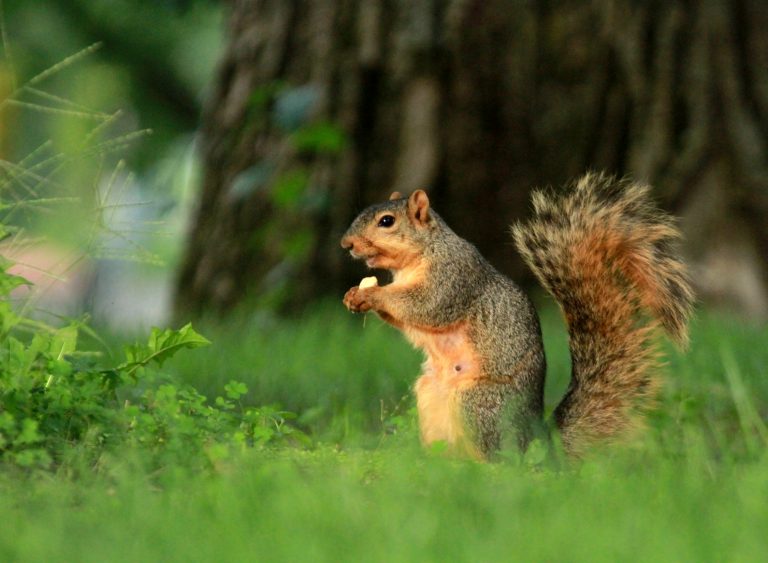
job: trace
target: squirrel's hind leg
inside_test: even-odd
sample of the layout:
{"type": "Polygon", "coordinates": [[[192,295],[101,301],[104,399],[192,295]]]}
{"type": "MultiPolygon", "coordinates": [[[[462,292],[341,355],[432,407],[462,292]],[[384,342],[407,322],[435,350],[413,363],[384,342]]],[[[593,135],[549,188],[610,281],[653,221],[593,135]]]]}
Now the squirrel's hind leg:
{"type": "Polygon", "coordinates": [[[512,381],[488,380],[479,379],[472,385],[459,390],[456,401],[460,406],[460,415],[467,439],[482,459],[489,459],[501,449],[511,448],[517,451],[525,451],[529,443],[535,436],[541,425],[541,413],[525,401],[525,397],[517,391],[512,381]]]}

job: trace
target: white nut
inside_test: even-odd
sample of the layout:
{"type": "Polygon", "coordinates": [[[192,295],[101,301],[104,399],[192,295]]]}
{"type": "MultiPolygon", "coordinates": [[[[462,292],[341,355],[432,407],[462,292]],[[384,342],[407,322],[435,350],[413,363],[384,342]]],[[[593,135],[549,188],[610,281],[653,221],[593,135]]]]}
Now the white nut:
{"type": "Polygon", "coordinates": [[[364,289],[378,286],[378,279],[374,276],[366,277],[361,280],[359,284],[359,289],[364,289]]]}

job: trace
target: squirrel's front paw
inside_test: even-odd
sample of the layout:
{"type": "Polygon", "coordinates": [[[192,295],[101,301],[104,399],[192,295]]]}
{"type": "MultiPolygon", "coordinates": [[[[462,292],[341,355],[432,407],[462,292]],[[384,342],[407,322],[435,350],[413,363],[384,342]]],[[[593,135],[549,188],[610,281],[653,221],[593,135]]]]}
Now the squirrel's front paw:
{"type": "Polygon", "coordinates": [[[349,289],[345,295],[343,301],[344,305],[352,312],[358,313],[362,312],[366,312],[372,309],[372,304],[370,298],[373,288],[362,289],[356,286],[349,289]]]}

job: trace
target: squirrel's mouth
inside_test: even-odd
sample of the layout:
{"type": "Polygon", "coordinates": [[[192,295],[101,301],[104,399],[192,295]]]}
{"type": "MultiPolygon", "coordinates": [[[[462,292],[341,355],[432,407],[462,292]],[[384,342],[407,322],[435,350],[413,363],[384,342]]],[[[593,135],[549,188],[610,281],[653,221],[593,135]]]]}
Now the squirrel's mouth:
{"type": "Polygon", "coordinates": [[[370,252],[366,253],[356,252],[353,248],[349,251],[354,260],[363,260],[368,268],[376,268],[377,266],[379,257],[381,256],[380,253],[374,252],[370,252]]]}

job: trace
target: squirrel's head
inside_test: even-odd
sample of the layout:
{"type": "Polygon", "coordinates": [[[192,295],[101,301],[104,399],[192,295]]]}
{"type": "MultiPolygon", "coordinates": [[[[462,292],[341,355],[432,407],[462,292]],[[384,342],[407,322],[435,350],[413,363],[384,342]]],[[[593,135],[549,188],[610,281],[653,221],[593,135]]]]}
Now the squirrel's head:
{"type": "Polygon", "coordinates": [[[368,267],[395,270],[402,269],[421,257],[430,234],[436,226],[436,216],[431,212],[427,195],[424,191],[418,190],[405,199],[399,192],[394,192],[387,202],[373,205],[361,212],[351,225],[341,240],[341,246],[349,250],[354,259],[365,260],[368,267]]]}

